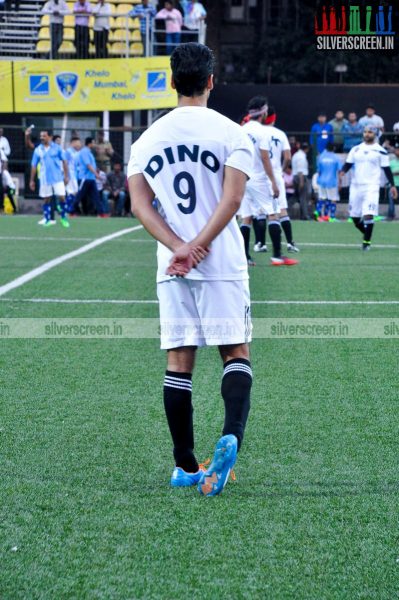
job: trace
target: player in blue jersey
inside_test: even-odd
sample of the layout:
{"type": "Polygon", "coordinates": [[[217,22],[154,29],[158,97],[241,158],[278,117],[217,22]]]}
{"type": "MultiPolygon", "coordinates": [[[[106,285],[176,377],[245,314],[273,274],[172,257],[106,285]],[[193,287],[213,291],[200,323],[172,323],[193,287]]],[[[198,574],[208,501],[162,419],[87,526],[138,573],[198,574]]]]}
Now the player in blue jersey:
{"type": "Polygon", "coordinates": [[[338,157],[333,151],[334,147],[332,143],[328,143],[325,150],[321,153],[317,160],[317,169],[318,173],[317,182],[319,189],[319,198],[316,205],[315,219],[321,221],[336,221],[336,204],[339,200],[339,179],[338,175],[342,165],[338,157]]]}
{"type": "Polygon", "coordinates": [[[53,195],[56,197],[59,207],[61,224],[65,227],[69,227],[69,222],[66,216],[65,186],[68,182],[68,167],[65,154],[60,145],[53,142],[52,137],[52,132],[48,130],[44,130],[40,132],[40,139],[41,143],[35,148],[32,158],[31,165],[31,173],[29,186],[32,192],[35,190],[35,178],[37,171],[40,184],[39,189],[39,195],[44,201],[43,208],[44,222],[44,226],[48,226],[54,223],[51,219],[51,202],[53,195]]]}
{"type": "Polygon", "coordinates": [[[69,179],[68,183],[66,187],[66,194],[67,209],[71,213],[74,200],[78,191],[78,185],[77,164],[79,151],[81,148],[81,141],[79,137],[75,136],[71,138],[70,145],[65,152],[67,163],[68,163],[69,179]]]}

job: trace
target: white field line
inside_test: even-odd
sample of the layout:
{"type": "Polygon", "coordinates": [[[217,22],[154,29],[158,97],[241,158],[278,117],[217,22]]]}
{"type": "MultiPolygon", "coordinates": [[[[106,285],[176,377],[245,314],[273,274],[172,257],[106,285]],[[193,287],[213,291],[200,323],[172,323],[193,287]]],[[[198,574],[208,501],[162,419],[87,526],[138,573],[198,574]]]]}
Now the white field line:
{"type": "MultiPolygon", "coordinates": [[[[94,241],[99,238],[83,237],[47,237],[43,238],[39,237],[19,236],[0,236],[0,241],[8,240],[15,241],[43,241],[41,242],[50,241],[94,241]]],[[[155,245],[155,240],[149,239],[132,239],[124,240],[116,239],[111,241],[125,242],[130,243],[143,243],[154,242],[155,245]]]]}
{"type": "Polygon", "coordinates": [[[142,229],[141,225],[121,230],[114,233],[97,239],[75,250],[51,260],[32,270],[4,285],[0,286],[0,296],[3,296],[11,290],[19,287],[57,266],[75,257],[85,253],[92,249],[120,236],[142,229]]]}
{"type": "MultiPolygon", "coordinates": [[[[26,236],[0,236],[0,241],[42,241],[40,242],[49,241],[93,241],[97,238],[79,237],[48,237],[26,236]]],[[[359,248],[361,245],[354,243],[328,243],[318,242],[302,242],[297,245],[301,247],[338,248],[359,248]]],[[[123,240],[117,239],[113,241],[128,243],[155,243],[155,240],[151,239],[129,239],[123,240]]],[[[399,245],[395,244],[373,244],[373,248],[384,249],[399,249],[399,245]]]]}
{"type": "MultiPolygon", "coordinates": [[[[3,301],[15,302],[36,303],[63,304],[102,304],[133,305],[138,304],[145,305],[158,304],[158,300],[150,300],[100,299],[71,299],[49,298],[30,298],[26,299],[4,298],[0,298],[3,301]]],[[[253,300],[250,304],[263,305],[377,305],[381,306],[386,305],[399,305],[399,300],[373,301],[339,300],[335,301],[315,300],[253,300]]]]}

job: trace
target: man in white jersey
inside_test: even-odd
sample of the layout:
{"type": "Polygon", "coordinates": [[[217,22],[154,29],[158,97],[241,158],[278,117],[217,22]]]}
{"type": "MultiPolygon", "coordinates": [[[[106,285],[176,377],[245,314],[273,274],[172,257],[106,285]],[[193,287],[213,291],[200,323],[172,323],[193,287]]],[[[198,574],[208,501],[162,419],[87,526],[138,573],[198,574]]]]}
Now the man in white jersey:
{"type": "Polygon", "coordinates": [[[387,151],[376,141],[377,131],[374,127],[366,126],[363,133],[364,142],[352,148],[340,173],[340,178],[354,166],[354,170],[350,186],[349,199],[349,213],[355,226],[360,230],[363,235],[362,249],[366,251],[370,250],[371,240],[374,224],[374,216],[378,216],[381,170],[383,170],[391,186],[390,192],[396,201],[398,195],[391,170],[387,151]]]}
{"type": "Polygon", "coordinates": [[[241,218],[241,232],[243,236],[246,255],[249,266],[256,266],[249,252],[251,224],[253,224],[255,236],[254,252],[267,252],[266,239],[266,200],[273,197],[273,184],[275,194],[278,195],[277,185],[274,180],[271,165],[268,156],[264,155],[264,165],[259,148],[259,140],[263,133],[262,122],[267,112],[267,98],[256,96],[249,101],[247,108],[247,114],[241,124],[254,146],[255,154],[252,176],[250,181],[251,185],[247,182],[246,190],[239,211],[241,218]],[[269,181],[267,173],[273,178],[273,182],[269,181]]]}
{"type": "Polygon", "coordinates": [[[247,264],[241,235],[235,217],[243,195],[246,181],[252,170],[253,156],[252,144],[240,126],[206,106],[213,84],[214,57],[210,49],[196,42],[178,45],[171,55],[172,85],[178,92],[178,107],[157,121],[133,144],[128,169],[129,186],[133,212],[158,243],[157,291],[159,300],[161,327],[161,348],[168,350],[167,367],[164,383],[164,406],[173,442],[175,463],[170,485],[175,487],[197,485],[200,493],[209,496],[219,494],[225,486],[242,440],[249,411],[252,380],[248,343],[251,338],[250,307],[247,264]],[[225,406],[225,419],[223,433],[216,446],[214,458],[208,470],[202,473],[194,453],[193,412],[191,397],[191,382],[197,346],[217,345],[224,365],[221,391],[225,406]],[[160,208],[156,211],[152,204],[156,195],[160,208]]]}
{"type": "MultiPolygon", "coordinates": [[[[258,216],[268,216],[268,229],[273,247],[273,255],[271,259],[271,266],[289,266],[299,262],[281,255],[281,229],[279,219],[279,206],[278,199],[280,191],[275,178],[270,158],[270,137],[267,130],[263,124],[266,118],[268,109],[266,98],[262,96],[256,96],[249,101],[248,108],[248,116],[243,128],[248,134],[255,147],[255,158],[253,172],[253,176],[247,184],[244,198],[240,213],[243,219],[241,229],[246,247],[249,243],[249,231],[247,223],[251,221],[247,218],[251,214],[259,219],[257,225],[259,232],[262,225],[258,216]]],[[[267,223],[264,219],[263,223],[264,229],[267,223]]]]}
{"type": "Polygon", "coordinates": [[[275,126],[277,116],[274,107],[269,106],[265,123],[269,137],[269,155],[274,175],[279,191],[278,200],[280,225],[284,232],[286,239],[288,252],[299,252],[299,248],[295,245],[293,238],[291,222],[287,209],[288,207],[283,172],[291,160],[291,148],[286,134],[275,126]]]}

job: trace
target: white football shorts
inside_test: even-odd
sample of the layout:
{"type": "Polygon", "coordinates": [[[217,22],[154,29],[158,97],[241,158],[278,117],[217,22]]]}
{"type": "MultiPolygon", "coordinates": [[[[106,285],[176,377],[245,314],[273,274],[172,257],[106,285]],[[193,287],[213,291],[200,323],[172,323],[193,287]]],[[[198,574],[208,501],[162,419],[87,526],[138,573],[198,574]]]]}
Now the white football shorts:
{"type": "Polygon", "coordinates": [[[361,217],[365,215],[378,215],[379,201],[379,196],[380,192],[379,185],[357,185],[353,184],[350,186],[349,197],[349,215],[352,217],[361,217]]]}
{"type": "Polygon", "coordinates": [[[66,186],[66,193],[69,195],[76,195],[78,191],[78,183],[76,179],[69,179],[69,180],[66,186]]]}
{"type": "Polygon", "coordinates": [[[261,179],[257,179],[249,180],[246,185],[244,197],[238,214],[243,218],[252,216],[257,217],[261,215],[265,215],[274,214],[279,212],[278,199],[273,198],[271,184],[267,178],[263,178],[261,179]]]}
{"type": "Polygon", "coordinates": [[[279,189],[278,204],[279,210],[283,209],[287,209],[288,205],[287,203],[286,190],[284,180],[282,175],[280,174],[275,174],[275,178],[277,185],[279,189]]]}
{"type": "Polygon", "coordinates": [[[59,197],[61,196],[65,196],[65,185],[63,181],[61,181],[54,184],[42,184],[40,181],[39,194],[40,198],[49,198],[54,195],[59,197]]]}
{"type": "Polygon", "coordinates": [[[247,343],[251,341],[252,326],[251,322],[249,284],[248,280],[221,281],[193,280],[182,278],[174,278],[156,284],[160,310],[161,340],[161,348],[165,350],[187,346],[215,346],[247,343]]]}
{"type": "Polygon", "coordinates": [[[331,188],[319,187],[318,193],[319,195],[319,199],[322,200],[336,201],[337,202],[340,200],[339,195],[338,188],[336,187],[331,188]]]}

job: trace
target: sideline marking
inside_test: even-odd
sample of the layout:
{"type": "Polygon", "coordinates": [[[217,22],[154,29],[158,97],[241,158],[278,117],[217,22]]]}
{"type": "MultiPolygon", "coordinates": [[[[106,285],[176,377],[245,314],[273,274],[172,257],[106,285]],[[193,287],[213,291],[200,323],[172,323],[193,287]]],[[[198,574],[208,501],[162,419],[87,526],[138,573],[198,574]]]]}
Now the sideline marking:
{"type": "MultiPolygon", "coordinates": [[[[146,304],[158,304],[158,300],[147,300],[91,299],[71,299],[49,298],[30,298],[26,299],[8,298],[0,298],[3,301],[17,302],[36,303],[74,304],[119,304],[123,305],[146,304]]],[[[335,301],[313,300],[253,300],[250,304],[265,305],[284,305],[288,304],[293,305],[399,305],[399,300],[375,301],[363,301],[341,300],[335,301]]]]}
{"type": "Polygon", "coordinates": [[[116,238],[138,230],[143,228],[141,225],[130,228],[124,229],[109,235],[97,239],[75,250],[51,260],[4,285],[0,286],[0,296],[2,296],[11,290],[21,286],[44,273],[57,266],[75,257],[85,253],[94,248],[116,238]]]}

